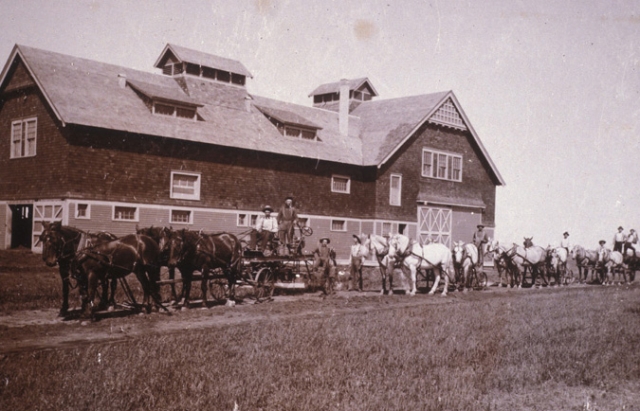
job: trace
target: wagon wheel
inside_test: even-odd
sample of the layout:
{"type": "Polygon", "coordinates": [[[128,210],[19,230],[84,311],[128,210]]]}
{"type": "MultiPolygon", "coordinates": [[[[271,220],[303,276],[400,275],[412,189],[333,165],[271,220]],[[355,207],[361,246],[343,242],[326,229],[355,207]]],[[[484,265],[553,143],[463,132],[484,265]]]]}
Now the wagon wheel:
{"type": "Polygon", "coordinates": [[[262,303],[260,302],[271,300],[273,293],[274,289],[275,277],[271,269],[267,267],[264,267],[259,269],[255,276],[253,284],[254,290],[254,295],[257,303],[262,303]]]}
{"type": "Polygon", "coordinates": [[[227,296],[227,284],[225,280],[221,279],[210,279],[208,283],[209,291],[214,300],[218,302],[225,300],[227,296]]]}
{"type": "Polygon", "coordinates": [[[311,236],[313,233],[313,231],[311,227],[306,226],[302,226],[301,228],[300,226],[300,230],[302,234],[302,235],[307,236],[311,236]]]}

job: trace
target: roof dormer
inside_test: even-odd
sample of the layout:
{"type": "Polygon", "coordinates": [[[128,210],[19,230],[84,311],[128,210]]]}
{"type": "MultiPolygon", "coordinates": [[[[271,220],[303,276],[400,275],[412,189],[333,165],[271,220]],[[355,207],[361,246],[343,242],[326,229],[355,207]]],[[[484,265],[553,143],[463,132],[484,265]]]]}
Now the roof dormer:
{"type": "Polygon", "coordinates": [[[244,86],[246,82],[246,77],[252,78],[251,74],[241,62],[197,51],[174,45],[167,44],[154,65],[157,68],[161,68],[163,74],[169,76],[189,76],[198,77],[224,83],[228,83],[240,86],[244,86]]]}
{"type": "Polygon", "coordinates": [[[308,95],[314,99],[313,104],[314,107],[324,108],[335,111],[339,110],[340,93],[341,85],[347,84],[349,91],[349,112],[356,108],[361,102],[369,101],[378,94],[368,78],[360,78],[339,82],[329,83],[321,85],[308,95]]]}

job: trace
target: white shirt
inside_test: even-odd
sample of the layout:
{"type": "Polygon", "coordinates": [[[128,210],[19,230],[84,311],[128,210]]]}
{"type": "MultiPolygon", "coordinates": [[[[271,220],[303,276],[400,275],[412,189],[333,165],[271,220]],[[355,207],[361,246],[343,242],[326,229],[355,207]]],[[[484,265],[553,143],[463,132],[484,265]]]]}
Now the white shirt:
{"type": "Polygon", "coordinates": [[[564,248],[570,249],[570,241],[568,237],[567,238],[563,238],[560,243],[560,246],[564,248]]]}
{"type": "Polygon", "coordinates": [[[259,232],[261,232],[264,230],[276,233],[278,232],[278,227],[277,218],[272,215],[267,216],[263,215],[257,218],[255,229],[259,232]]]}

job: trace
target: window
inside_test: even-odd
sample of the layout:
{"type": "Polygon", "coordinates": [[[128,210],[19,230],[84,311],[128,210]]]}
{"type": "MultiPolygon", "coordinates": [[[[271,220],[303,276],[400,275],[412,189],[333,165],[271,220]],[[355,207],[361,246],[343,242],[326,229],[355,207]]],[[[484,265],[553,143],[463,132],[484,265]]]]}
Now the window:
{"type": "Polygon", "coordinates": [[[119,206],[114,206],[113,216],[113,220],[120,221],[137,221],[138,217],[137,216],[138,211],[137,207],[119,206]]]}
{"type": "Polygon", "coordinates": [[[345,220],[331,220],[331,231],[347,232],[347,225],[345,220]]]}
{"type": "Polygon", "coordinates": [[[401,196],[402,180],[402,176],[398,174],[392,174],[390,177],[390,195],[389,204],[393,206],[401,206],[401,196]]]}
{"type": "Polygon", "coordinates": [[[453,181],[462,181],[462,156],[454,154],[427,149],[423,149],[422,168],[422,176],[453,181]]]}
{"type": "Polygon", "coordinates": [[[171,198],[191,200],[200,200],[200,174],[193,173],[171,172],[171,198]]]}
{"type": "Polygon", "coordinates": [[[350,178],[343,176],[332,176],[332,182],[331,191],[339,193],[350,193],[350,178]]]}
{"type": "Polygon", "coordinates": [[[175,223],[190,224],[192,223],[192,212],[189,210],[171,210],[171,214],[170,219],[171,223],[175,223]]]}
{"type": "Polygon", "coordinates": [[[90,209],[88,204],[83,204],[79,203],[77,204],[76,205],[76,209],[75,218],[78,219],[90,219],[90,209]]]}
{"type": "MultiPolygon", "coordinates": [[[[307,140],[316,140],[316,130],[308,130],[300,128],[293,127],[288,125],[284,127],[284,135],[288,137],[301,138],[307,140]]],[[[281,133],[283,128],[280,128],[281,133]]]]}
{"type": "Polygon", "coordinates": [[[383,222],[382,225],[382,235],[384,236],[388,236],[392,234],[393,228],[393,224],[390,222],[383,222]]]}
{"type": "Polygon", "coordinates": [[[10,158],[18,158],[36,156],[37,118],[30,118],[22,120],[13,121],[11,127],[11,149],[10,158]]]}
{"type": "Polygon", "coordinates": [[[258,215],[256,214],[248,214],[240,213],[242,214],[238,214],[237,222],[237,226],[242,227],[247,227],[251,226],[252,227],[256,225],[258,215]]]}
{"type": "Polygon", "coordinates": [[[194,120],[197,120],[197,109],[190,107],[176,106],[164,103],[154,102],[153,105],[153,113],[156,114],[167,116],[182,118],[194,120]]]}

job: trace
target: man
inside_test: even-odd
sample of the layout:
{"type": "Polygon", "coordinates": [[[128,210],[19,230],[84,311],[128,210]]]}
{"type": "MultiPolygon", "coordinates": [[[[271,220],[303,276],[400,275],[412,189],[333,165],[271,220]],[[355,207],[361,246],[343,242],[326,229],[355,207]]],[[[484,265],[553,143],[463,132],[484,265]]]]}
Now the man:
{"type": "Polygon", "coordinates": [[[614,244],[613,251],[617,251],[621,253],[623,252],[623,246],[625,242],[626,238],[625,234],[623,232],[623,227],[619,226],[621,227],[618,227],[618,232],[614,235],[614,239],[613,240],[614,244]]]}
{"type": "Polygon", "coordinates": [[[488,237],[484,229],[484,225],[480,224],[477,227],[477,231],[474,233],[472,241],[475,246],[477,247],[478,251],[478,260],[477,267],[482,267],[484,262],[484,247],[487,242],[488,244],[488,237]]]}
{"type": "Polygon", "coordinates": [[[296,226],[298,222],[298,217],[296,209],[293,206],[293,196],[289,196],[285,198],[285,202],[278,212],[277,221],[279,226],[279,230],[278,234],[282,251],[281,255],[288,255],[288,247],[292,244],[295,224],[296,226]]]}
{"type": "Polygon", "coordinates": [[[569,238],[569,233],[565,231],[563,234],[563,238],[560,243],[560,247],[565,248],[567,251],[567,255],[569,255],[571,246],[569,238]]]}
{"type": "Polygon", "coordinates": [[[278,231],[278,226],[277,219],[271,214],[273,210],[268,204],[263,209],[263,215],[257,217],[255,228],[251,233],[251,241],[250,245],[251,249],[256,250],[257,241],[260,240],[260,250],[265,251],[278,231]]]}
{"type": "Polygon", "coordinates": [[[362,267],[364,258],[367,255],[367,251],[361,243],[360,238],[354,234],[353,237],[353,245],[351,246],[350,261],[350,280],[349,291],[363,291],[362,267]],[[356,282],[358,285],[356,288],[356,282]]]}
{"type": "Polygon", "coordinates": [[[330,238],[324,237],[319,240],[317,248],[314,251],[314,265],[313,269],[316,274],[321,267],[322,271],[321,279],[324,286],[323,291],[326,295],[333,292],[333,268],[335,265],[335,250],[329,246],[330,238]],[[327,282],[330,286],[326,286],[327,282]]]}
{"type": "Polygon", "coordinates": [[[624,249],[624,253],[625,257],[628,249],[634,250],[632,255],[635,259],[635,255],[636,251],[634,244],[638,243],[638,236],[634,229],[630,229],[630,233],[627,237],[625,241],[624,249]]]}

